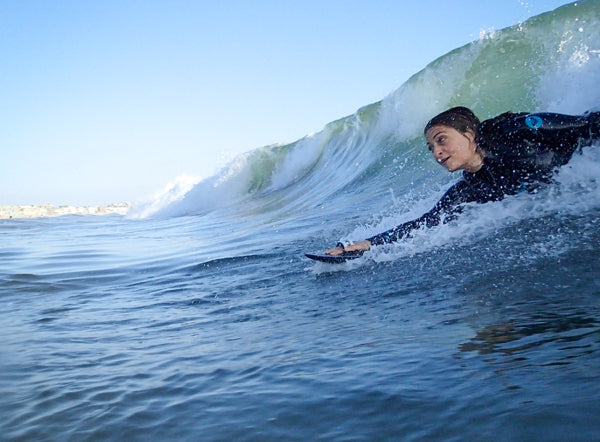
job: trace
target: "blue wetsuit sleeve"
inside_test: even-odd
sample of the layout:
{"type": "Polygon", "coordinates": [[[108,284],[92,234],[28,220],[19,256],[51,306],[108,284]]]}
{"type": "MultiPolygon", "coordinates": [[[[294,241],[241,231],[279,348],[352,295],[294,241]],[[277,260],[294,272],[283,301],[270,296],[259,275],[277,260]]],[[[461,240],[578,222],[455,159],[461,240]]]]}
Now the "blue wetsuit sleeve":
{"type": "Polygon", "coordinates": [[[453,219],[461,210],[462,204],[477,200],[477,197],[471,192],[471,188],[465,180],[462,180],[449,189],[430,211],[418,218],[399,225],[380,234],[374,236],[366,239],[373,245],[378,245],[395,242],[405,237],[409,237],[411,232],[422,227],[433,227],[443,222],[447,222],[453,219]]]}

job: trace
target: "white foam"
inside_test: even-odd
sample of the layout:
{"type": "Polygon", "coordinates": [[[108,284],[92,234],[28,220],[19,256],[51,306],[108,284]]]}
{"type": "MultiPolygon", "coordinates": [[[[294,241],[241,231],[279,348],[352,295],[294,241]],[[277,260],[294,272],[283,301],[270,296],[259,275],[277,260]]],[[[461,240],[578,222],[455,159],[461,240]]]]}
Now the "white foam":
{"type": "Polygon", "coordinates": [[[590,18],[590,22],[583,27],[563,30],[555,54],[550,54],[552,61],[549,69],[541,73],[539,84],[536,89],[536,98],[543,108],[549,111],[577,114],[600,104],[600,41],[600,35],[597,31],[599,24],[597,19],[590,18]]]}
{"type": "Polygon", "coordinates": [[[182,200],[185,195],[200,181],[200,178],[184,174],[178,177],[172,182],[168,184],[160,191],[155,194],[149,201],[143,202],[133,206],[128,215],[131,218],[144,218],[152,215],[160,211],[178,201],[182,200]]]}

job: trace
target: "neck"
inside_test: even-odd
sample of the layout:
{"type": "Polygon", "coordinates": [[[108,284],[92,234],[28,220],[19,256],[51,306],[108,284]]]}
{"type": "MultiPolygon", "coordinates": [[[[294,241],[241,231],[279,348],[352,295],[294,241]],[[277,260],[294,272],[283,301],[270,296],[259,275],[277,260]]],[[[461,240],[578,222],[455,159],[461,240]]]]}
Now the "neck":
{"type": "Polygon", "coordinates": [[[483,155],[479,152],[475,152],[475,153],[472,160],[464,167],[464,170],[471,173],[474,173],[480,170],[483,165],[483,155]]]}

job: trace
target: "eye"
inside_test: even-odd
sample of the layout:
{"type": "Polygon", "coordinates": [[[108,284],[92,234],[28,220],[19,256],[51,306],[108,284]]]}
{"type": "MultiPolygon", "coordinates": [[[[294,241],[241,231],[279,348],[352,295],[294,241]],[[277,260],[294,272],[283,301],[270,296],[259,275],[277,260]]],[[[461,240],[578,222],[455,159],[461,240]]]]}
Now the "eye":
{"type": "Polygon", "coordinates": [[[445,142],[446,138],[445,136],[441,136],[437,138],[436,141],[439,144],[443,144],[445,142]]]}

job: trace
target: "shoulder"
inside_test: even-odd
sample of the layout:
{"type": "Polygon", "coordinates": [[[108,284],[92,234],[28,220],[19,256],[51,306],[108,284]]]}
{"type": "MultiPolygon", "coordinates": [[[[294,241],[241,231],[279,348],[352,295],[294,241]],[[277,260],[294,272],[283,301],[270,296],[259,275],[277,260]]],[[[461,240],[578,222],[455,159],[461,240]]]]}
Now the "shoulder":
{"type": "Polygon", "coordinates": [[[477,139],[477,143],[484,151],[487,157],[498,158],[503,158],[515,156],[519,157],[525,155],[527,146],[537,143],[539,136],[536,125],[538,121],[532,118],[530,113],[522,113],[506,112],[493,118],[483,121],[478,128],[477,139]]]}
{"type": "Polygon", "coordinates": [[[485,142],[500,136],[505,136],[515,132],[515,130],[526,127],[524,123],[529,113],[517,113],[509,111],[492,118],[483,121],[478,128],[478,140],[485,142]]]}

